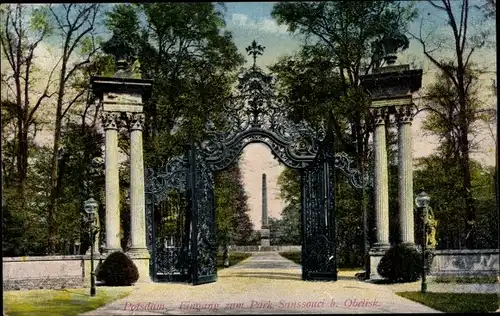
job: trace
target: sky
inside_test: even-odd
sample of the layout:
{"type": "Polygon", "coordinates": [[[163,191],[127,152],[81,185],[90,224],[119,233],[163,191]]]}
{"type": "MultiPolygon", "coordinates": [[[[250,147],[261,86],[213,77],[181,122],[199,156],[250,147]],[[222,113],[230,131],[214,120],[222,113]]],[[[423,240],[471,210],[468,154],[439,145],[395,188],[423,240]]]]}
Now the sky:
{"type": "MultiPolygon", "coordinates": [[[[226,29],[233,34],[234,41],[240,52],[246,56],[245,47],[249,46],[254,39],[265,48],[264,54],[257,59],[257,64],[265,70],[282,56],[288,55],[298,50],[301,44],[300,38],[287,32],[287,27],[277,25],[271,14],[274,2],[226,2],[225,6],[224,15],[226,22],[226,29]]],[[[242,155],[241,164],[245,185],[245,189],[249,197],[250,215],[256,229],[260,229],[261,223],[261,185],[262,173],[266,173],[268,181],[268,208],[270,216],[278,218],[284,205],[278,196],[277,177],[283,169],[272,156],[270,151],[265,145],[255,144],[250,144],[244,150],[242,155]]],[[[421,17],[410,25],[410,32],[418,35],[423,20],[423,33],[431,31],[438,36],[450,36],[450,27],[445,25],[445,19],[439,13],[431,9],[425,2],[419,1],[416,6],[422,10],[421,17]]],[[[409,49],[399,55],[398,63],[410,63],[414,66],[424,70],[422,89],[434,80],[434,76],[436,71],[422,53],[422,48],[415,40],[411,40],[409,49]]],[[[421,122],[425,112],[416,116],[412,126],[413,138],[413,156],[417,158],[429,155],[436,148],[437,140],[421,131],[421,122]]],[[[496,77],[496,49],[491,50],[479,51],[474,62],[483,65],[488,72],[482,77],[488,88],[492,79],[496,77]]],[[[480,151],[472,156],[485,164],[494,165],[494,137],[487,132],[480,135],[478,139],[482,141],[480,151]]],[[[39,53],[42,68],[51,64],[57,54],[52,48],[41,45],[39,53]]],[[[495,101],[490,88],[481,90],[485,100],[495,106],[495,101]]],[[[39,133],[45,139],[50,138],[50,133],[39,133]]],[[[251,58],[247,56],[247,66],[251,65],[251,58]]],[[[495,29],[494,22],[490,22],[493,33],[495,29]]],[[[415,102],[418,106],[420,101],[416,99],[415,102]]],[[[496,132],[496,125],[491,129],[496,132]]],[[[472,18],[478,19],[479,15],[472,18]]],[[[417,99],[419,94],[414,95],[417,99]]]]}

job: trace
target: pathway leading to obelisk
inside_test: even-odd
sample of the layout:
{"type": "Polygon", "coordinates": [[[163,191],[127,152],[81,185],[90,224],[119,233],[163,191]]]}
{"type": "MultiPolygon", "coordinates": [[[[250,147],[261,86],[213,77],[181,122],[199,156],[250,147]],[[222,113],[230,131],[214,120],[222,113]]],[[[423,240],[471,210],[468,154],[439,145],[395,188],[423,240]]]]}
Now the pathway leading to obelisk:
{"type": "Polygon", "coordinates": [[[274,252],[260,252],[232,267],[219,271],[217,282],[198,286],[182,284],[154,283],[137,285],[131,295],[83,315],[206,315],[219,314],[223,315],[246,314],[277,314],[290,313],[294,314],[367,313],[431,313],[436,311],[423,305],[398,296],[389,288],[356,280],[354,277],[340,274],[338,282],[302,282],[300,266],[274,252]]]}

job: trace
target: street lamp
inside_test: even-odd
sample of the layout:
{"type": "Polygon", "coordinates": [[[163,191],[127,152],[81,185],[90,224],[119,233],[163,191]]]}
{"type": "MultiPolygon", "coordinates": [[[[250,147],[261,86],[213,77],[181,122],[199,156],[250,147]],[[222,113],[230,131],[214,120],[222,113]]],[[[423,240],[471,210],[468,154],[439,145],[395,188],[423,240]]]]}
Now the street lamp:
{"type": "Polygon", "coordinates": [[[97,200],[90,198],[84,202],[84,209],[88,216],[87,222],[90,236],[91,248],[90,256],[91,264],[90,270],[91,282],[90,295],[95,297],[96,291],[95,284],[94,261],[94,232],[97,228],[96,222],[96,218],[98,206],[97,200]]]}
{"type": "Polygon", "coordinates": [[[429,204],[430,200],[430,197],[424,190],[417,195],[415,199],[415,203],[417,207],[422,210],[422,223],[423,221],[422,228],[422,266],[421,289],[421,293],[425,293],[427,289],[426,278],[425,264],[426,260],[425,261],[426,241],[426,229],[428,209],[429,204]]]}

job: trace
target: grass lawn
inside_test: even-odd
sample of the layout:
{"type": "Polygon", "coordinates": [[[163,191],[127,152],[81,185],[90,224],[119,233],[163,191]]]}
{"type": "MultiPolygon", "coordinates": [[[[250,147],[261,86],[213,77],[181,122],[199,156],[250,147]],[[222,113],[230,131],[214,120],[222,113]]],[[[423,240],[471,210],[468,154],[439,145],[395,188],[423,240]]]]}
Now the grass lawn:
{"type": "Polygon", "coordinates": [[[490,312],[496,311],[499,307],[499,298],[497,294],[487,294],[465,293],[426,293],[424,294],[420,292],[397,292],[396,294],[403,297],[443,312],[452,313],[467,313],[490,312]]]}
{"type": "Polygon", "coordinates": [[[97,287],[95,297],[90,297],[90,288],[51,290],[7,291],[3,293],[4,312],[9,316],[24,315],[58,315],[71,316],[90,311],[116,300],[128,296],[134,287],[97,287]]]}
{"type": "Polygon", "coordinates": [[[278,254],[285,258],[290,260],[300,265],[301,263],[301,252],[281,252],[278,254]]]}
{"type": "MultiPolygon", "coordinates": [[[[300,265],[301,263],[301,253],[299,252],[280,252],[279,255],[296,263],[300,265]]],[[[364,267],[338,267],[338,271],[357,271],[364,270],[364,267]]]]}
{"type": "MultiPolygon", "coordinates": [[[[251,256],[251,253],[237,252],[230,252],[229,255],[229,260],[230,266],[232,266],[245,259],[251,256]]],[[[223,269],[225,268],[223,262],[223,254],[224,253],[220,252],[217,255],[217,268],[219,269],[223,269]]]]}
{"type": "Polygon", "coordinates": [[[493,284],[497,283],[497,277],[495,276],[472,276],[452,277],[439,276],[435,277],[434,282],[439,283],[466,283],[487,284],[493,284]]]}

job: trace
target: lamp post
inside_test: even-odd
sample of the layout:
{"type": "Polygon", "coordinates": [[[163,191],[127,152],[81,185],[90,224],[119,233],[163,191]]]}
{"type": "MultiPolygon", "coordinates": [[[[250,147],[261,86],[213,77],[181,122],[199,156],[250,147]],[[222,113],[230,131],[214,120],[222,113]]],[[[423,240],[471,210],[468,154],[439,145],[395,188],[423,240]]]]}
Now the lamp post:
{"type": "Polygon", "coordinates": [[[97,213],[98,204],[96,200],[92,198],[90,198],[84,202],[84,209],[88,216],[88,220],[87,220],[90,237],[91,247],[90,257],[91,263],[90,271],[91,281],[90,295],[95,297],[96,291],[95,284],[94,261],[94,230],[97,228],[95,224],[95,217],[97,213]]]}
{"type": "Polygon", "coordinates": [[[417,207],[422,210],[422,223],[423,221],[422,228],[422,266],[421,289],[421,293],[425,293],[427,289],[426,278],[425,264],[426,260],[425,261],[426,241],[426,230],[427,218],[428,208],[430,200],[430,196],[424,191],[421,191],[415,199],[415,203],[417,207]]]}

